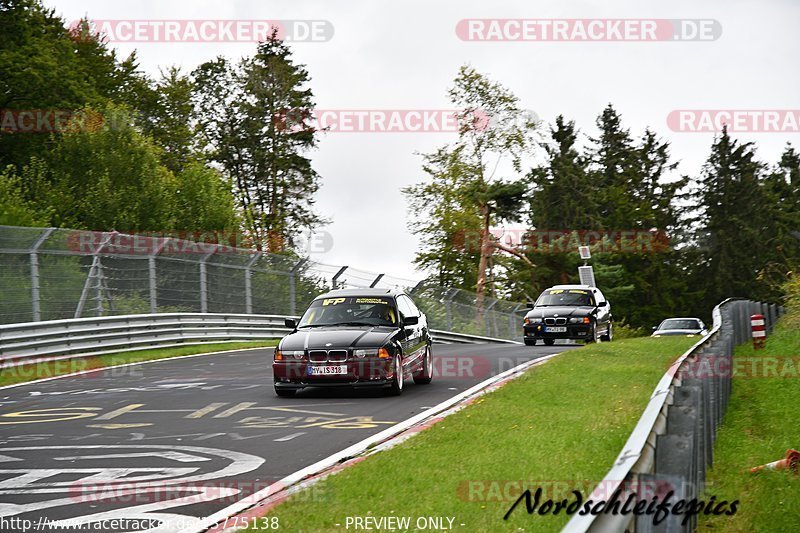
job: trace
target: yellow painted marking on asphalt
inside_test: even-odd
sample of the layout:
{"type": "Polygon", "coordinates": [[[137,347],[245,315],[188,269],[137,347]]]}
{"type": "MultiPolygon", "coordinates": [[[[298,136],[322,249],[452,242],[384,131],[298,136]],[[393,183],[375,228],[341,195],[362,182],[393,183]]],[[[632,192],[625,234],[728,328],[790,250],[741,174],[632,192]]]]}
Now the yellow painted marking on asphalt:
{"type": "Polygon", "coordinates": [[[380,424],[392,425],[397,422],[385,421],[374,421],[370,415],[365,417],[352,417],[335,420],[329,420],[296,426],[300,428],[321,427],[327,429],[362,429],[373,428],[380,424]]]}
{"type": "Polygon", "coordinates": [[[101,424],[87,425],[87,427],[94,428],[108,429],[112,430],[139,427],[152,426],[152,423],[138,423],[130,424],[113,423],[109,424],[101,424]]]}
{"type": "Polygon", "coordinates": [[[337,413],[317,411],[305,410],[293,408],[283,407],[259,407],[255,409],[262,409],[279,411],[286,412],[298,413],[307,414],[313,414],[327,416],[343,416],[343,413],[337,413]]]}
{"type": "Polygon", "coordinates": [[[212,403],[205,407],[197,410],[186,416],[185,418],[190,419],[195,419],[200,418],[209,413],[214,411],[219,408],[227,404],[229,402],[216,402],[212,403]]]}
{"type": "Polygon", "coordinates": [[[100,416],[95,419],[98,420],[109,420],[137,409],[145,405],[146,404],[130,404],[100,416]]]}
{"type": "Polygon", "coordinates": [[[96,416],[95,413],[87,412],[75,412],[78,411],[96,411],[102,409],[98,407],[72,407],[68,408],[51,408],[7,413],[0,416],[0,418],[35,418],[35,420],[28,420],[0,421],[0,425],[11,425],[35,423],[41,423],[65,421],[96,416]],[[50,418],[38,419],[44,417],[52,417],[50,418]]]}
{"type": "Polygon", "coordinates": [[[225,418],[231,416],[231,415],[249,408],[257,404],[254,402],[241,402],[226,410],[213,416],[213,418],[225,418]]]}

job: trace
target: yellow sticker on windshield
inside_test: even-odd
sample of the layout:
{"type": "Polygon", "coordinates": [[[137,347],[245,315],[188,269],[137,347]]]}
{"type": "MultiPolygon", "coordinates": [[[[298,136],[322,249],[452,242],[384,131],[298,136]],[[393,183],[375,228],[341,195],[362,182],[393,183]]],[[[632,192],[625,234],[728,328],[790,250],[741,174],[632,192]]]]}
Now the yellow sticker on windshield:
{"type": "Polygon", "coordinates": [[[588,294],[588,292],[583,290],[570,290],[569,293],[580,294],[588,294]]]}
{"type": "Polygon", "coordinates": [[[388,303],[384,300],[377,298],[357,298],[355,303],[360,304],[385,304],[388,303]]]}
{"type": "Polygon", "coordinates": [[[346,298],[331,298],[329,299],[324,299],[322,305],[324,306],[333,305],[337,305],[342,303],[346,301],[346,298]]]}
{"type": "Polygon", "coordinates": [[[564,290],[562,289],[557,289],[549,291],[549,294],[560,294],[564,292],[564,290]]]}

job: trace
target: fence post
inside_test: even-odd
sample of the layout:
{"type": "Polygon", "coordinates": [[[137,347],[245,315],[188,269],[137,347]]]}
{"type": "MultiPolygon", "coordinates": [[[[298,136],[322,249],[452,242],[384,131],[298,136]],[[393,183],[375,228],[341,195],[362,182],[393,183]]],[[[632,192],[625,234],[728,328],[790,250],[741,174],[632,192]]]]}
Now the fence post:
{"type": "Polygon", "coordinates": [[[161,252],[167,243],[172,238],[165,238],[155,250],[148,258],[149,293],[150,307],[150,312],[153,314],[157,313],[157,285],[156,258],[161,252]]]}
{"type": "Polygon", "coordinates": [[[332,289],[335,290],[337,289],[338,280],[343,273],[347,270],[348,266],[344,266],[340,268],[340,270],[333,276],[332,281],[332,289]]]}
{"type": "Polygon", "coordinates": [[[523,304],[517,304],[511,312],[509,316],[510,338],[513,339],[517,337],[516,333],[518,325],[518,317],[516,313],[523,304]]]}
{"type": "MultiPolygon", "coordinates": [[[[80,318],[82,314],[89,291],[91,282],[97,270],[99,262],[99,254],[106,245],[119,232],[111,232],[105,234],[103,239],[94,251],[92,252],[93,258],[92,264],[88,273],[86,281],[82,290],[80,298],[75,310],[74,318],[80,318]]],[[[98,284],[102,283],[101,279],[98,277],[98,284]]]]}
{"type": "Polygon", "coordinates": [[[209,258],[217,252],[216,247],[213,251],[207,254],[201,259],[199,264],[200,286],[200,299],[201,313],[208,313],[208,294],[207,271],[207,267],[206,263],[209,258]]]}
{"type": "Polygon", "coordinates": [[[255,253],[252,259],[247,264],[245,270],[245,310],[246,314],[253,314],[252,291],[252,268],[255,264],[262,256],[262,252],[259,251],[255,253]]]}
{"type": "Polygon", "coordinates": [[[40,290],[39,270],[38,255],[38,250],[56,228],[47,228],[38,239],[30,251],[30,272],[31,280],[32,314],[32,321],[41,321],[40,290]]]}
{"type": "Polygon", "coordinates": [[[308,260],[307,258],[303,258],[296,263],[290,270],[289,275],[289,313],[292,317],[296,315],[296,273],[308,260]]]}
{"type": "Polygon", "coordinates": [[[447,326],[448,331],[453,331],[453,325],[452,308],[451,310],[453,300],[460,290],[461,289],[450,289],[453,291],[450,295],[445,301],[446,310],[447,326]]]}
{"type": "Polygon", "coordinates": [[[486,336],[491,337],[490,325],[489,313],[493,306],[498,303],[498,299],[494,299],[494,300],[489,306],[485,308],[484,313],[485,326],[486,336]]]}

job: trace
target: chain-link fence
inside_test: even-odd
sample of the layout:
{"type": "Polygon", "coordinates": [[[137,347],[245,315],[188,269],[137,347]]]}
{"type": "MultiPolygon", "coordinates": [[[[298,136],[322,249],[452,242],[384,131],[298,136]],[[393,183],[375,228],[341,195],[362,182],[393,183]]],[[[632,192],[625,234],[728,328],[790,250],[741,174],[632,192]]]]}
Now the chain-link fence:
{"type": "Polygon", "coordinates": [[[305,259],[216,244],[201,243],[171,237],[83,231],[64,229],[0,226],[0,323],[10,323],[113,315],[174,312],[192,312],[294,315],[301,313],[314,297],[333,288],[360,287],[401,288],[410,294],[427,315],[432,328],[463,333],[509,339],[520,339],[524,305],[486,297],[481,311],[474,293],[439,286],[430,282],[402,279],[345,266],[333,266],[305,259]]]}

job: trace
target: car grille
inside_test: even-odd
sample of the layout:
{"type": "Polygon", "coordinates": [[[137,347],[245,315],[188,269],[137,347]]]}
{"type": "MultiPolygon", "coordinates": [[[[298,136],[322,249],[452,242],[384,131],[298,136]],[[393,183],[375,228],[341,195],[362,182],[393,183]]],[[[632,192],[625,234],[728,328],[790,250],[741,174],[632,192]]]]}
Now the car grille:
{"type": "Polygon", "coordinates": [[[347,360],[347,350],[313,350],[309,352],[309,358],[311,362],[342,362],[347,360]]]}
{"type": "Polygon", "coordinates": [[[568,319],[564,318],[545,318],[544,321],[546,325],[565,325],[568,319]]]}

